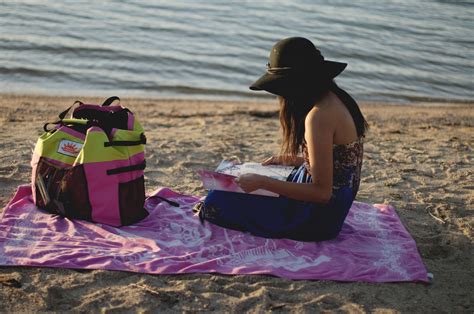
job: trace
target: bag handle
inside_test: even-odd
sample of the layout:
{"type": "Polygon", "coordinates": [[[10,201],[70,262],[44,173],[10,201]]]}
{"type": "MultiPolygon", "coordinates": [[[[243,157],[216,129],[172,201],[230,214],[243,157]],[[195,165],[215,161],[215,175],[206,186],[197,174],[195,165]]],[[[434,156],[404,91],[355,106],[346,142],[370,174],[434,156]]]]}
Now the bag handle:
{"type": "Polygon", "coordinates": [[[114,101],[118,100],[120,103],[120,98],[117,96],[114,96],[110,97],[103,102],[102,107],[110,106],[114,101]]]}
{"type": "Polygon", "coordinates": [[[43,129],[45,132],[49,132],[53,130],[55,128],[51,129],[47,129],[50,124],[56,125],[60,124],[61,125],[65,125],[69,124],[76,125],[86,125],[91,124],[89,120],[83,119],[78,119],[73,118],[69,119],[64,119],[58,120],[54,122],[48,122],[44,124],[43,129]]]}
{"type": "Polygon", "coordinates": [[[76,104],[83,105],[83,102],[82,102],[78,100],[77,99],[74,103],[65,110],[58,115],[58,118],[59,116],[60,120],[63,120],[65,118],[68,113],[76,104]]]}
{"type": "Polygon", "coordinates": [[[58,115],[59,119],[59,120],[52,122],[48,122],[44,124],[43,129],[46,133],[47,132],[53,131],[48,129],[48,125],[52,124],[56,125],[58,124],[62,124],[64,120],[65,121],[70,124],[87,124],[87,122],[77,122],[73,120],[79,120],[77,119],[72,119],[74,118],[69,119],[65,119],[66,116],[69,112],[76,104],[83,105],[83,102],[76,100],[73,104],[63,111],[58,115]]]}
{"type": "MultiPolygon", "coordinates": [[[[65,118],[68,113],[76,104],[83,105],[85,104],[77,99],[74,103],[65,110],[58,115],[61,120],[65,118]]],[[[112,96],[105,100],[101,106],[103,106],[103,107],[111,105],[114,101],[118,100],[120,103],[120,98],[117,96],[112,96]]]]}
{"type": "MultiPolygon", "coordinates": [[[[58,124],[65,120],[65,118],[72,108],[77,104],[80,106],[85,104],[77,99],[73,104],[63,111],[58,115],[59,119],[58,121],[46,123],[43,127],[44,131],[48,132],[52,130],[48,130],[47,126],[51,124],[58,124]]],[[[117,100],[120,102],[120,98],[117,96],[112,96],[105,100],[102,106],[108,106],[117,100]]],[[[71,124],[75,124],[75,122],[66,122],[71,124]]],[[[79,124],[83,124],[85,123],[81,123],[79,124]]]]}

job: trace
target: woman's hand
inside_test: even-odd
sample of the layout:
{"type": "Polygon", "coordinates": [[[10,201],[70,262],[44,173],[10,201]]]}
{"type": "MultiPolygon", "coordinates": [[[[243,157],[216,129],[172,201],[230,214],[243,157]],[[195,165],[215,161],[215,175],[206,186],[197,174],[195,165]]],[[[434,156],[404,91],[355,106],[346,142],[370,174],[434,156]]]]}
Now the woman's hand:
{"type": "Polygon", "coordinates": [[[296,166],[300,166],[304,161],[304,159],[300,156],[291,157],[281,156],[271,156],[265,160],[261,163],[263,166],[270,165],[279,165],[296,166]]]}
{"type": "Polygon", "coordinates": [[[261,163],[263,166],[275,164],[281,164],[281,156],[272,156],[266,159],[261,163]]]}
{"type": "Polygon", "coordinates": [[[250,174],[252,173],[248,174],[244,174],[238,177],[235,181],[240,187],[244,192],[249,193],[259,189],[262,188],[264,180],[266,179],[266,177],[261,175],[255,174],[250,174]]]}

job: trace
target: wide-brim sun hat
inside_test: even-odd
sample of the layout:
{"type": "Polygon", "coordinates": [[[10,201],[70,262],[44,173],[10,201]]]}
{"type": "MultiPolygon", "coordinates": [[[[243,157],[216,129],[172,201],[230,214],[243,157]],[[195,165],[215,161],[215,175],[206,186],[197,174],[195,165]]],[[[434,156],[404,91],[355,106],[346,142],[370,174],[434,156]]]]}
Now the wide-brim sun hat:
{"type": "Polygon", "coordinates": [[[270,54],[266,72],[256,81],[250,87],[251,90],[264,90],[271,93],[285,97],[290,96],[296,96],[301,93],[310,94],[319,90],[320,86],[329,82],[343,71],[346,67],[347,63],[325,60],[321,53],[310,40],[300,37],[291,37],[279,41],[273,46],[270,54]]]}

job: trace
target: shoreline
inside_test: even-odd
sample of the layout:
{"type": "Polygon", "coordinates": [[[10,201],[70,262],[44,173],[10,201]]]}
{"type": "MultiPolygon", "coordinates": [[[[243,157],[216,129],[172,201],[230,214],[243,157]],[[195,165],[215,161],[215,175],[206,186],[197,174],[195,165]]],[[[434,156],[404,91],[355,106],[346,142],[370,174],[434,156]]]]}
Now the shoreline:
{"type": "MultiPolygon", "coordinates": [[[[118,96],[124,99],[142,101],[147,101],[182,102],[189,101],[200,102],[239,103],[263,103],[265,104],[274,102],[275,96],[263,92],[252,97],[240,97],[236,95],[203,95],[197,94],[170,96],[160,96],[141,94],[124,94],[124,96],[116,95],[112,93],[107,96],[103,96],[96,94],[76,94],[68,95],[60,93],[57,94],[53,93],[49,94],[45,93],[32,93],[0,92],[0,97],[4,97],[13,98],[22,97],[50,99],[100,99],[105,99],[111,96],[118,96]]],[[[449,107],[458,106],[456,107],[474,106],[474,100],[460,99],[442,99],[423,97],[416,97],[412,100],[402,97],[398,101],[382,100],[367,100],[355,98],[360,105],[395,106],[410,106],[419,107],[417,106],[449,107]]]]}
{"type": "MultiPolygon", "coordinates": [[[[219,311],[268,311],[276,308],[285,311],[414,312],[447,312],[472,313],[474,306],[471,292],[474,288],[474,239],[473,235],[474,217],[474,112],[471,105],[404,105],[361,102],[361,109],[370,124],[364,147],[365,153],[358,201],[370,203],[384,203],[393,205],[403,224],[413,237],[428,271],[434,274],[433,284],[427,285],[417,283],[373,284],[361,282],[342,283],[330,281],[286,280],[262,275],[248,276],[228,276],[212,274],[157,276],[109,271],[84,271],[30,267],[0,267],[0,311],[89,311],[106,310],[133,311],[139,309],[150,311],[193,311],[200,310],[219,311]]],[[[214,168],[223,158],[235,156],[244,161],[258,161],[279,150],[279,135],[278,106],[277,102],[182,100],[123,97],[122,104],[135,112],[149,140],[146,149],[147,166],[145,173],[147,191],[151,192],[159,186],[166,186],[185,194],[206,195],[194,170],[201,168],[214,168]]],[[[29,184],[31,151],[45,124],[78,99],[88,102],[102,102],[104,97],[67,97],[0,94],[0,118],[3,128],[0,139],[0,214],[19,184],[29,184]]]]}

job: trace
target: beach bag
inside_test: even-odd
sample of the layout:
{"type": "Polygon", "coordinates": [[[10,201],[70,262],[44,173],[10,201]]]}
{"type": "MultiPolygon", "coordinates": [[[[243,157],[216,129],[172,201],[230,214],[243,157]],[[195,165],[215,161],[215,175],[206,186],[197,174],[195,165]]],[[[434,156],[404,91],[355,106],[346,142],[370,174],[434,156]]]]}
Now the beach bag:
{"type": "Polygon", "coordinates": [[[128,225],[138,222],[149,214],[144,208],[145,195],[144,176],[145,161],[144,150],[146,139],[143,129],[131,111],[119,105],[111,105],[115,101],[120,101],[119,97],[110,97],[101,105],[85,104],[78,101],[59,115],[59,121],[44,124],[44,132],[37,141],[31,162],[32,170],[32,194],[36,206],[50,213],[74,219],[81,219],[116,226],[128,225]],[[73,110],[72,117],[65,118],[75,104],[79,105],[73,110]]]}

